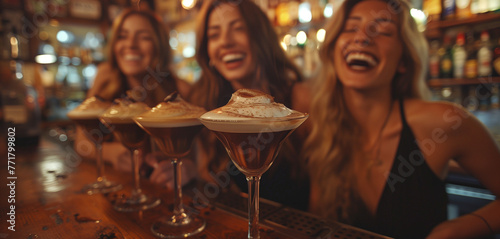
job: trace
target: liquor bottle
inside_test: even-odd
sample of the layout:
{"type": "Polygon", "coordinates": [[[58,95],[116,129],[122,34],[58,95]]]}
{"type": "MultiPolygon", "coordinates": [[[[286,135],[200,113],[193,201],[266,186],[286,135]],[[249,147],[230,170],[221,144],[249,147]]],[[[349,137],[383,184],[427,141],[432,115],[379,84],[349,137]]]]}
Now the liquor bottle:
{"type": "Polygon", "coordinates": [[[19,44],[19,37],[15,28],[13,26],[11,30],[8,34],[10,40],[8,54],[4,57],[0,58],[0,79],[1,83],[0,96],[2,104],[3,126],[15,130],[16,140],[15,146],[30,145],[37,145],[41,134],[41,113],[36,90],[30,85],[25,84],[23,79],[30,76],[23,71],[23,63],[20,59],[22,52],[27,52],[25,45],[19,44]]]}
{"type": "Polygon", "coordinates": [[[467,57],[467,53],[465,50],[464,45],[465,41],[465,37],[463,32],[459,32],[461,33],[458,33],[455,45],[453,47],[453,54],[452,58],[453,64],[453,77],[456,78],[463,78],[464,76],[464,72],[465,62],[467,57]]]}
{"type": "Polygon", "coordinates": [[[431,79],[439,78],[440,72],[440,56],[438,50],[439,52],[439,42],[436,40],[431,42],[430,52],[429,65],[429,75],[431,79]]]}
{"type": "Polygon", "coordinates": [[[471,14],[474,15],[479,14],[479,0],[471,0],[470,9],[471,14]]]}
{"type": "Polygon", "coordinates": [[[455,17],[456,13],[456,9],[455,0],[443,0],[442,6],[443,5],[442,15],[442,19],[447,20],[456,18],[455,17]]]}
{"type": "Polygon", "coordinates": [[[478,13],[484,13],[489,11],[489,0],[478,0],[478,13]]]}
{"type": "Polygon", "coordinates": [[[479,106],[478,104],[478,109],[482,111],[487,111],[490,107],[490,103],[491,93],[489,87],[490,86],[482,85],[478,85],[478,86],[476,90],[479,106]]]}
{"type": "Polygon", "coordinates": [[[467,55],[467,59],[465,64],[464,73],[465,77],[471,79],[477,78],[478,74],[478,65],[477,50],[477,46],[475,41],[473,32],[469,32],[467,35],[466,45],[467,55]]]}
{"type": "Polygon", "coordinates": [[[491,105],[491,109],[499,109],[500,107],[500,93],[499,84],[493,84],[491,90],[491,95],[490,99],[491,105]]]}
{"type": "Polygon", "coordinates": [[[472,14],[471,13],[471,0],[456,0],[456,17],[457,19],[461,19],[470,18],[472,14]]]}
{"type": "Polygon", "coordinates": [[[423,2],[422,9],[427,16],[427,21],[438,21],[442,12],[442,8],[441,1],[439,0],[424,0],[423,2]]]}
{"type": "Polygon", "coordinates": [[[494,12],[495,11],[500,10],[500,1],[496,0],[489,0],[488,3],[488,11],[494,12]]]}
{"type": "Polygon", "coordinates": [[[493,57],[493,53],[490,47],[489,39],[489,35],[487,31],[483,31],[481,34],[481,46],[477,53],[478,65],[478,75],[481,77],[491,76],[492,74],[492,64],[491,64],[493,57]]]}
{"type": "Polygon", "coordinates": [[[493,58],[492,62],[494,73],[496,76],[500,76],[500,35],[497,41],[497,44],[493,51],[493,58]]]}
{"type": "Polygon", "coordinates": [[[443,78],[451,78],[453,74],[452,54],[451,43],[451,38],[447,35],[445,35],[443,40],[443,44],[441,48],[438,51],[438,52],[440,56],[440,77],[443,78]]]}
{"type": "Polygon", "coordinates": [[[37,145],[41,134],[41,113],[38,101],[38,96],[36,90],[31,86],[24,84],[23,80],[16,77],[15,72],[12,68],[19,68],[20,63],[13,60],[9,61],[5,60],[0,60],[0,66],[2,74],[2,87],[0,90],[0,95],[2,103],[2,108],[4,124],[4,127],[15,129],[16,139],[16,145],[37,145]]]}
{"type": "Polygon", "coordinates": [[[477,97],[476,90],[476,86],[474,85],[470,85],[468,88],[468,94],[463,101],[463,106],[468,110],[471,112],[478,110],[479,106],[479,100],[477,97]]]}

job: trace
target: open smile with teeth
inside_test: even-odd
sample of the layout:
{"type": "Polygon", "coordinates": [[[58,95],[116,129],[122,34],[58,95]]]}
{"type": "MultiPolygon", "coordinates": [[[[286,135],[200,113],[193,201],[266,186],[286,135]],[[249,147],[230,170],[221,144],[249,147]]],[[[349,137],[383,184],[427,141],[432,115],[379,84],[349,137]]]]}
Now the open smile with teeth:
{"type": "Polygon", "coordinates": [[[127,54],[125,55],[124,55],[123,59],[129,61],[135,61],[140,60],[143,58],[139,55],[131,54],[127,54]]]}
{"type": "Polygon", "coordinates": [[[225,63],[229,63],[243,60],[245,56],[244,54],[240,53],[230,53],[232,54],[227,54],[222,57],[222,61],[225,63]]]}
{"type": "Polygon", "coordinates": [[[349,52],[345,57],[346,62],[350,68],[357,70],[366,70],[375,66],[378,64],[378,59],[374,56],[370,54],[359,52],[349,52]]]}

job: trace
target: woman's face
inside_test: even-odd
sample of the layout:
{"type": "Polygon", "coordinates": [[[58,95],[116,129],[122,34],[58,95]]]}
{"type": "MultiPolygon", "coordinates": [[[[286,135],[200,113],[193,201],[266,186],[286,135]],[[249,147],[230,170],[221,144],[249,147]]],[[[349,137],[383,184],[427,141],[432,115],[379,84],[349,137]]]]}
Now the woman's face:
{"type": "Polygon", "coordinates": [[[352,9],[335,44],[335,50],[333,54],[335,67],[340,81],[346,87],[360,90],[377,88],[382,86],[387,87],[391,82],[396,71],[403,69],[401,61],[403,48],[400,38],[397,24],[399,20],[387,3],[376,0],[366,0],[359,3],[352,9]]]}
{"type": "Polygon", "coordinates": [[[118,33],[117,40],[113,48],[113,51],[120,69],[127,76],[139,76],[144,75],[147,71],[148,67],[151,67],[155,53],[154,38],[154,31],[151,25],[147,19],[139,15],[129,15],[124,21],[118,33]]]}
{"type": "Polygon", "coordinates": [[[207,49],[210,60],[210,64],[227,80],[231,82],[238,82],[244,84],[244,82],[256,69],[253,62],[253,56],[250,47],[250,43],[247,26],[238,9],[228,4],[222,4],[214,9],[208,18],[207,39],[207,49]]]}

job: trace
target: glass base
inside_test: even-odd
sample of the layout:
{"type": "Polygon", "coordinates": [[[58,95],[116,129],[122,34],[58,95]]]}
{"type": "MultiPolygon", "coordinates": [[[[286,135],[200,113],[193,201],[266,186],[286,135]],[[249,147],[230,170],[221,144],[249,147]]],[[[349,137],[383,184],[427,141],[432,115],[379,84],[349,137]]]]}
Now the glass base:
{"type": "Polygon", "coordinates": [[[194,235],[203,231],[206,225],[205,220],[194,216],[185,218],[181,221],[176,222],[172,219],[176,216],[173,216],[169,218],[163,218],[156,222],[152,225],[151,230],[155,236],[162,238],[183,238],[194,235]]]}
{"type": "Polygon", "coordinates": [[[160,199],[156,197],[144,195],[145,194],[138,194],[140,195],[136,195],[119,199],[117,202],[115,202],[113,206],[115,210],[123,212],[131,212],[145,210],[150,209],[160,204],[160,199]]]}
{"type": "Polygon", "coordinates": [[[81,191],[89,195],[98,194],[104,194],[108,193],[115,192],[122,189],[122,185],[117,183],[106,180],[101,180],[103,181],[97,181],[91,184],[84,186],[83,190],[81,191]]]}

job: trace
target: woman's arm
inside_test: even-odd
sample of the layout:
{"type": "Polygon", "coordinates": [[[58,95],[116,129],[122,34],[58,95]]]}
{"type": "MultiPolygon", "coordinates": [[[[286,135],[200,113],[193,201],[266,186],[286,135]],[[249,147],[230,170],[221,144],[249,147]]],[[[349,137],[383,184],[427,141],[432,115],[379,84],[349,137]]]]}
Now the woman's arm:
{"type": "Polygon", "coordinates": [[[443,114],[443,123],[447,125],[446,131],[448,136],[443,144],[443,150],[448,150],[452,152],[452,156],[459,164],[462,168],[476,178],[488,189],[496,196],[495,200],[474,212],[443,223],[437,226],[431,233],[428,238],[476,238],[491,235],[494,233],[500,233],[500,190],[500,151],[498,146],[485,126],[475,117],[460,107],[448,108],[448,113],[443,114]]]}

